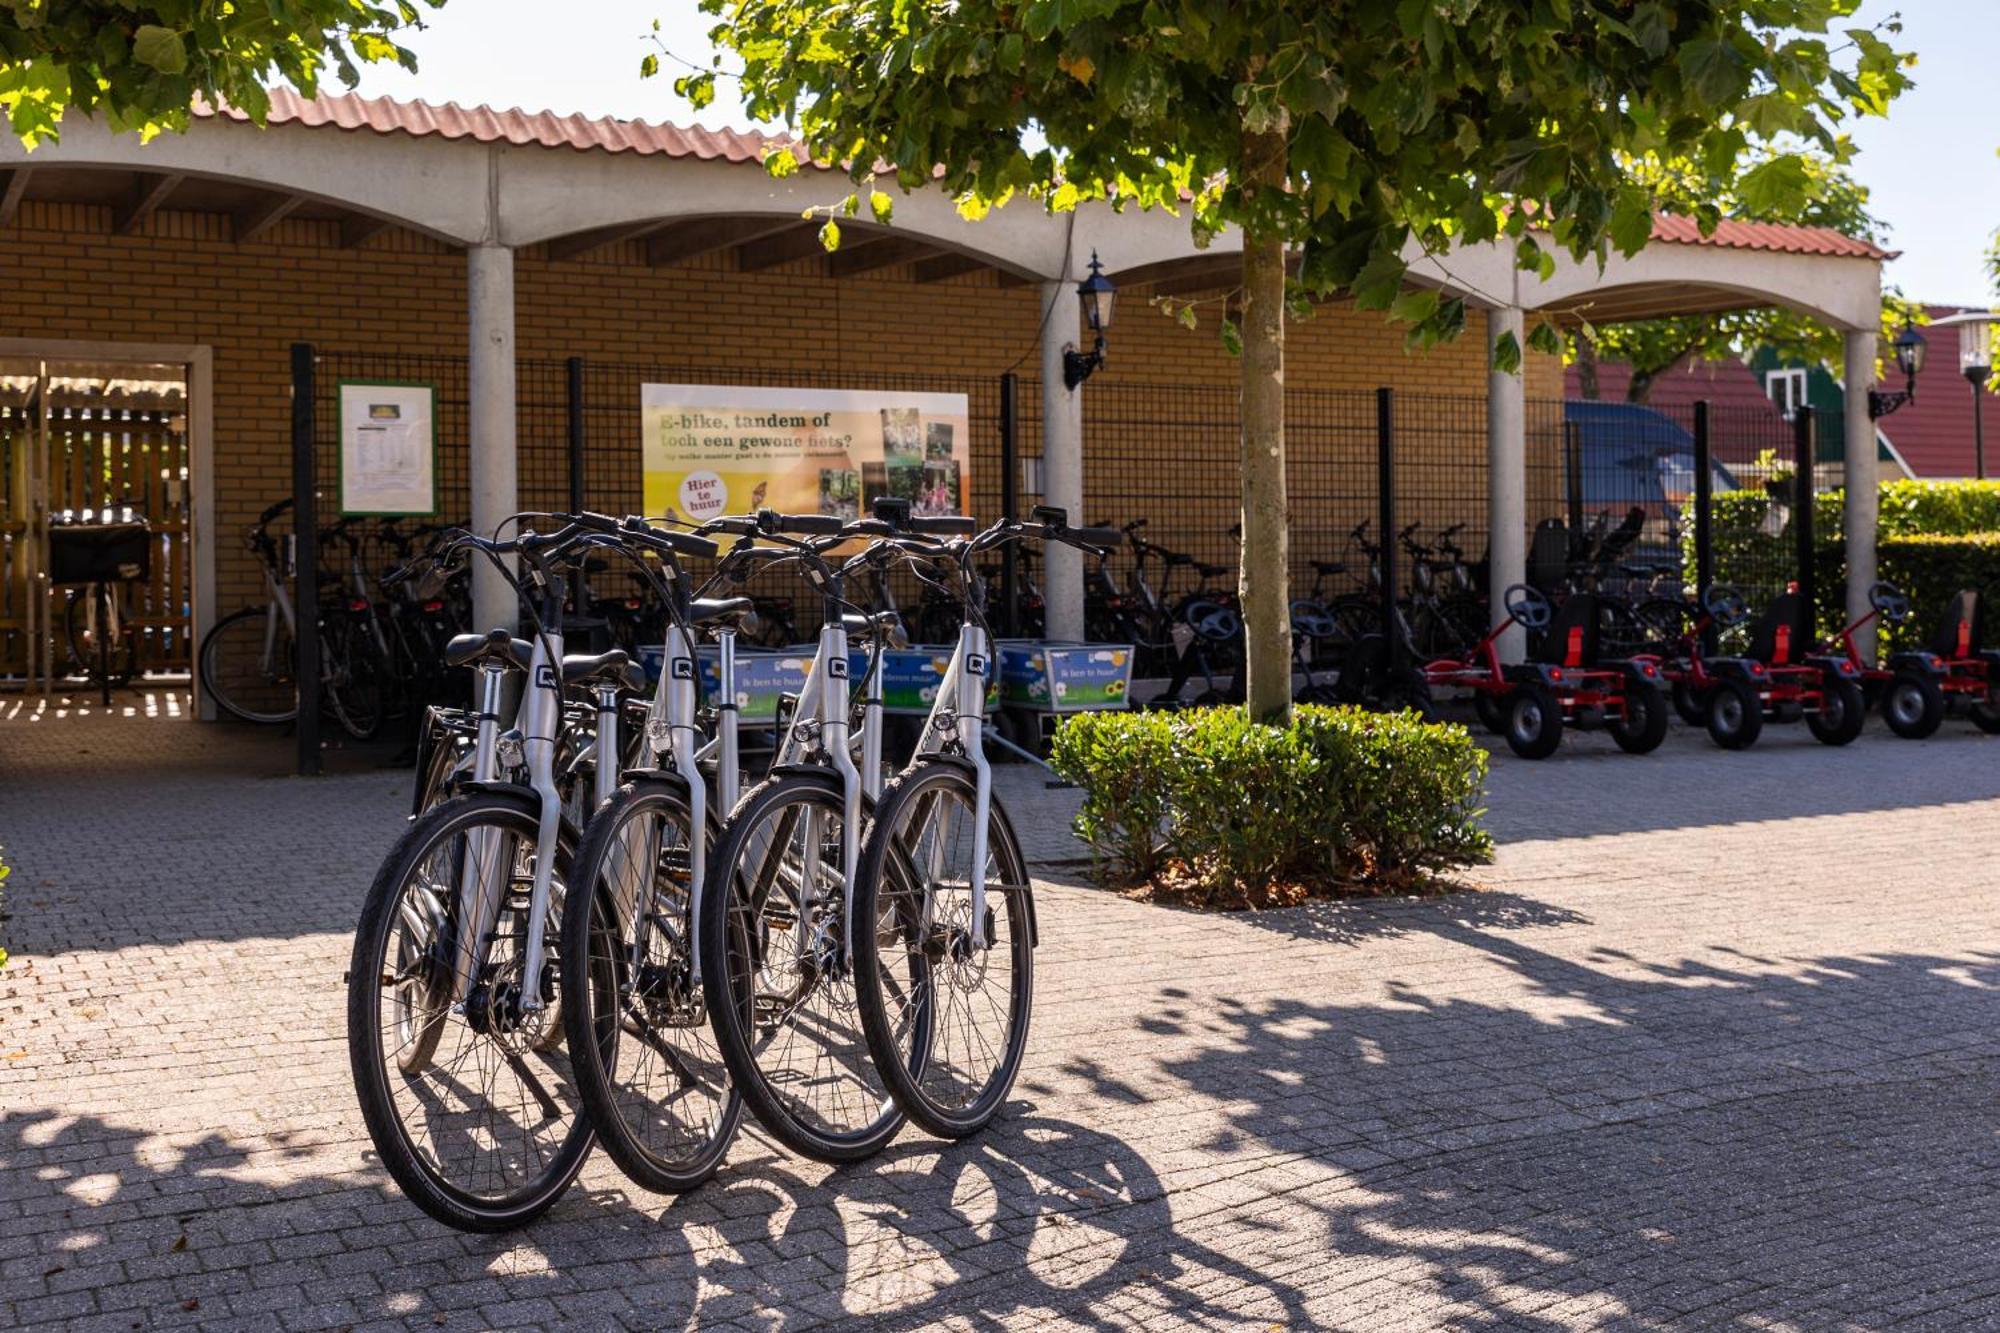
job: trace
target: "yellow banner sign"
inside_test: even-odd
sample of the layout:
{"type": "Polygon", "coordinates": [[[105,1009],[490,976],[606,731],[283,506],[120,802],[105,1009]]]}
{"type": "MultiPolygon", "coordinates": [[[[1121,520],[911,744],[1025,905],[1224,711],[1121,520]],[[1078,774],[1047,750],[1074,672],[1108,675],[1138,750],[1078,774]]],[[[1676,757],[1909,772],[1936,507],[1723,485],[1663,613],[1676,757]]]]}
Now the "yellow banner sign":
{"type": "Polygon", "coordinates": [[[961,394],[650,384],[642,386],[643,501],[648,517],[699,521],[762,509],[855,518],[880,495],[909,499],[916,514],[961,514],[969,482],[968,400],[961,394]]]}

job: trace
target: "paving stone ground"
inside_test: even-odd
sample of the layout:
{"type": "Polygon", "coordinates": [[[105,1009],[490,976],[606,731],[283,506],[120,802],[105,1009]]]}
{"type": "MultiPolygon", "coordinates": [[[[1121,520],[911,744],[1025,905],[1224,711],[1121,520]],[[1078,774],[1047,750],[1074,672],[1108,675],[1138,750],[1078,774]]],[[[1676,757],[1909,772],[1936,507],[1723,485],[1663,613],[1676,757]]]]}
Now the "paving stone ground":
{"type": "Polygon", "coordinates": [[[635,1192],[601,1156],[546,1220],[511,1237],[468,1238],[433,1224],[401,1199],[371,1156],[347,1076],[340,980],[362,890],[402,820],[407,775],[360,766],[315,782],[288,777],[284,740],[156,716],[42,711],[0,698],[0,844],[14,867],[0,995],[0,1328],[805,1328],[1848,1329],[2000,1327],[2000,1106],[2000,744],[1959,725],[1921,745],[1871,732],[1841,754],[1784,730],[1742,756],[1678,735],[1648,760],[1587,736],[1541,766],[1495,758],[1490,816],[1503,847],[1472,893],[1221,918],[1140,906],[1082,884],[1063,828],[1072,799],[1013,769],[1007,791],[1044,874],[1035,1036],[1012,1107],[986,1135],[948,1148],[910,1131],[874,1162],[830,1172],[746,1134],[714,1183],[679,1200],[635,1192]]]}

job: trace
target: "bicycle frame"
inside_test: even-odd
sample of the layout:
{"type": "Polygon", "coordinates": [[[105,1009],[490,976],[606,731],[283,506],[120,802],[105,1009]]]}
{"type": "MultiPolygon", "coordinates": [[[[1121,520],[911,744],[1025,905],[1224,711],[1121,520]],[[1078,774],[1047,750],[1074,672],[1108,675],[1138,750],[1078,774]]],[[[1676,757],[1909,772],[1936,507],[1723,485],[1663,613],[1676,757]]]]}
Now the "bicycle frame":
{"type": "MultiPolygon", "coordinates": [[[[990,646],[984,629],[969,620],[961,626],[958,643],[940,684],[922,736],[906,772],[943,753],[948,738],[955,738],[974,773],[975,796],[972,857],[971,918],[978,947],[989,950],[995,941],[987,927],[986,884],[991,806],[991,769],[982,745],[987,683],[991,665],[990,646]]],[[[925,930],[929,927],[932,904],[928,893],[923,908],[925,930]]],[[[925,883],[935,884],[940,869],[933,865],[925,883]]],[[[932,857],[941,856],[942,849],[933,845],[932,857]]]]}

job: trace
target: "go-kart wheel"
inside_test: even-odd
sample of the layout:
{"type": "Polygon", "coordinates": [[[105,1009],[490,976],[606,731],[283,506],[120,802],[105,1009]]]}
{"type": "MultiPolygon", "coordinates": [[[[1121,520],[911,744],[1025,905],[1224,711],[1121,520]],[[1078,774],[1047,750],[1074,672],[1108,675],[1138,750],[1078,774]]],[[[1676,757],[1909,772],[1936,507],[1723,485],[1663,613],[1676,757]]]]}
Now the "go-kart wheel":
{"type": "Polygon", "coordinates": [[[1501,696],[1482,690],[1473,692],[1474,711],[1480,723],[1491,733],[1497,736],[1506,734],[1506,718],[1501,696]]]}
{"type": "Polygon", "coordinates": [[[1331,706],[1339,702],[1336,689],[1333,685],[1322,682],[1314,682],[1302,686],[1294,695],[1294,703],[1305,705],[1331,706]]]}
{"type": "Polygon", "coordinates": [[[1435,720],[1435,706],[1428,682],[1419,670],[1407,669],[1392,675],[1385,681],[1380,695],[1373,705],[1378,711],[1389,713],[1409,711],[1416,714],[1419,720],[1427,722],[1435,720]]]}
{"type": "Polygon", "coordinates": [[[1684,682],[1675,682],[1672,687],[1672,705],[1674,710],[1687,725],[1694,727],[1705,727],[1708,717],[1708,709],[1706,697],[1699,694],[1684,682]]]}
{"type": "Polygon", "coordinates": [[[1809,730],[1821,743],[1833,746],[1846,745],[1858,737],[1863,729],[1866,713],[1865,699],[1858,683],[1830,674],[1824,680],[1821,709],[1808,715],[1806,719],[1809,730]]]}
{"type": "Polygon", "coordinates": [[[1763,710],[1758,692],[1744,680],[1726,678],[1717,682],[1709,693],[1706,726],[1713,743],[1727,750],[1742,750],[1753,744],[1761,733],[1763,722],[1763,710]]]}
{"type": "Polygon", "coordinates": [[[1504,736],[1511,750],[1521,758],[1538,760],[1551,756],[1560,746],[1563,726],[1561,705],[1552,690],[1539,682],[1530,681],[1519,686],[1506,697],[1504,736]]]}
{"type": "Polygon", "coordinates": [[[1668,701],[1658,686],[1648,681],[1628,681],[1624,694],[1624,712],[1611,714],[1607,725],[1619,747],[1629,754],[1644,754],[1653,751],[1664,741],[1669,725],[1668,701]]]}
{"type": "Polygon", "coordinates": [[[1988,685],[1987,694],[1970,708],[1971,719],[1980,730],[1988,734],[2000,734],[2000,680],[1988,685]]]}
{"type": "Polygon", "coordinates": [[[1890,684],[1882,705],[1885,719],[1893,732],[1904,739],[1924,739],[1936,732],[1944,717],[1945,703],[1941,686],[1927,673],[1905,671],[1897,674],[1890,684]]]}

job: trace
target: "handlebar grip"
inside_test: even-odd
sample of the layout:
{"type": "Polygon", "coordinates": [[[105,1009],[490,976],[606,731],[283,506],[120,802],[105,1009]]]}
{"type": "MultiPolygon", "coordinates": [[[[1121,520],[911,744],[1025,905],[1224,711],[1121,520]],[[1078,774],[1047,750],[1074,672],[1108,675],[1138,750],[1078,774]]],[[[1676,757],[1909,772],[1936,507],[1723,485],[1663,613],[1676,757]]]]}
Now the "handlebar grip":
{"type": "Polygon", "coordinates": [[[1067,530],[1064,535],[1075,542],[1086,546],[1116,548],[1123,545],[1125,535],[1120,529],[1108,527],[1084,527],[1067,530]]]}
{"type": "Polygon", "coordinates": [[[664,548],[678,554],[707,558],[715,556],[720,549],[720,544],[709,538],[674,530],[654,528],[641,518],[633,516],[614,526],[618,531],[659,548],[664,548]]]}
{"type": "Polygon", "coordinates": [[[847,521],[833,515],[803,514],[779,514],[763,511],[759,516],[760,524],[769,524],[771,530],[792,535],[811,536],[830,536],[840,534],[847,525],[847,521]]]}
{"type": "Polygon", "coordinates": [[[908,520],[908,531],[919,534],[944,536],[959,535],[971,535],[977,531],[977,523],[970,516],[952,515],[913,517],[908,520]]]}
{"type": "Polygon", "coordinates": [[[267,524],[291,509],[294,502],[292,497],[287,497],[274,503],[262,511],[258,520],[260,524],[267,524]]]}

